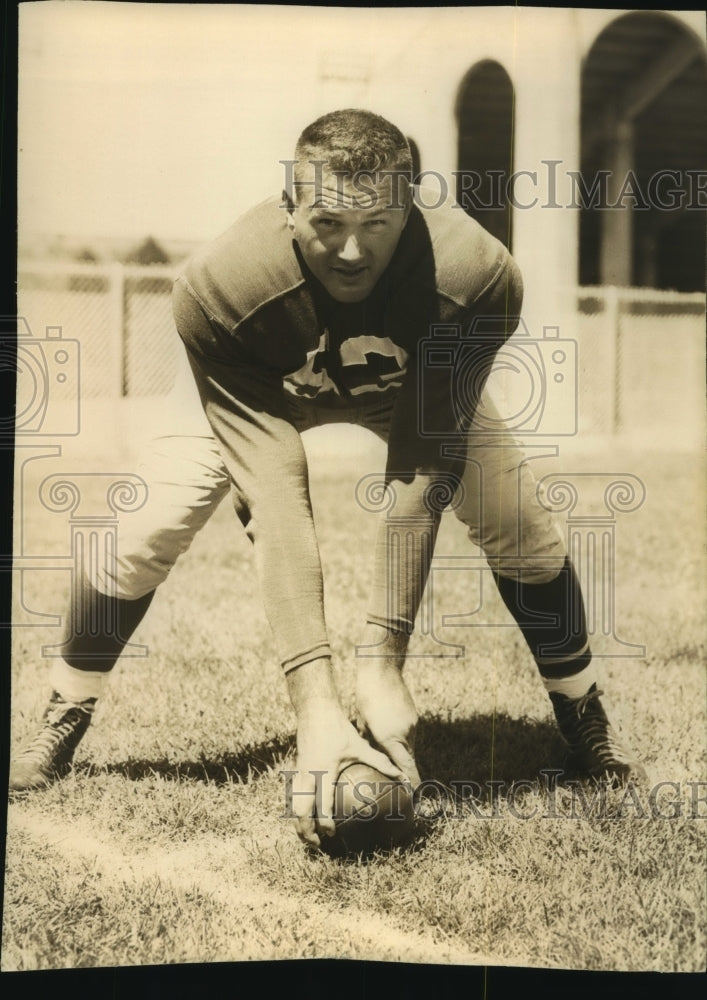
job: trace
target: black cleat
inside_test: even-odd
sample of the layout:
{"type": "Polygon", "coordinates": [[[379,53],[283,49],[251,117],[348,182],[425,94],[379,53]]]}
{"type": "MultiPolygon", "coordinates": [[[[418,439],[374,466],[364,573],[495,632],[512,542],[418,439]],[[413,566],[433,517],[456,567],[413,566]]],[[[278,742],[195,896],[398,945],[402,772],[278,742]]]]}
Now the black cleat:
{"type": "Polygon", "coordinates": [[[569,764],[572,771],[581,777],[607,781],[614,787],[625,786],[630,780],[641,781],[647,778],[645,768],[622,742],[610,723],[600,701],[601,692],[594,684],[584,696],[574,699],[557,692],[549,692],[561,733],[569,748],[569,764]]]}
{"type": "Polygon", "coordinates": [[[65,701],[55,690],[42,717],[41,727],[19,752],[11,764],[9,790],[17,792],[47,787],[56,779],[65,776],[71,768],[75,750],[90,724],[96,700],[91,698],[79,703],[65,701]]]}

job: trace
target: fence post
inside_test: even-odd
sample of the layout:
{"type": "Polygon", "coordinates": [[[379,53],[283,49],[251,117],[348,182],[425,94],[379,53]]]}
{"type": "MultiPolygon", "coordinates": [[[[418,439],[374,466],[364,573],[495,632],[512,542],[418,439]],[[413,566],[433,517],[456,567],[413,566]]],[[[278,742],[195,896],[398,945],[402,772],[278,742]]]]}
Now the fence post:
{"type": "Polygon", "coordinates": [[[610,349],[608,353],[608,382],[611,388],[611,404],[610,431],[613,437],[617,435],[620,425],[620,346],[619,342],[620,328],[619,305],[619,289],[613,285],[605,288],[605,317],[611,340],[610,349]]]}
{"type": "Polygon", "coordinates": [[[125,362],[125,272],[122,264],[117,261],[109,265],[110,279],[111,311],[111,325],[110,338],[111,342],[110,359],[113,390],[111,395],[120,400],[126,393],[125,374],[124,370],[125,362]]]}

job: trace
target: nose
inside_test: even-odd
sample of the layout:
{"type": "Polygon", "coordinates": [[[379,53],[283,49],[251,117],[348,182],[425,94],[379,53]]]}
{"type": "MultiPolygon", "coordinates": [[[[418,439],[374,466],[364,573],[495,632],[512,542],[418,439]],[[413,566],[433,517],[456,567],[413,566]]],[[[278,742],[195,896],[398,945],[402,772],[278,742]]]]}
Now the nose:
{"type": "Polygon", "coordinates": [[[362,258],[362,252],[357,237],[352,233],[346,237],[344,244],[339,251],[338,255],[341,260],[350,263],[354,263],[362,258]]]}

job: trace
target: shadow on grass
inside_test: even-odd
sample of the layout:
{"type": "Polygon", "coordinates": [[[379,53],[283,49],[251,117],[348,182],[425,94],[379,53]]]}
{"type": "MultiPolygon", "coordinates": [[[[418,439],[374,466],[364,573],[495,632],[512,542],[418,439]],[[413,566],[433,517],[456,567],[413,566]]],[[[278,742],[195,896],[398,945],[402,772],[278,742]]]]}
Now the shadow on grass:
{"type": "MultiPolygon", "coordinates": [[[[454,782],[471,781],[483,786],[490,780],[509,784],[523,779],[536,781],[544,768],[560,767],[563,755],[561,742],[554,724],[527,719],[513,719],[500,713],[450,721],[437,717],[420,718],[417,739],[417,760],[423,779],[433,779],[447,786],[454,782]]],[[[76,764],[76,773],[98,773],[119,774],[130,780],[137,781],[157,776],[173,780],[195,780],[220,785],[234,782],[249,782],[272,770],[279,770],[287,758],[295,758],[295,735],[287,734],[246,746],[235,752],[192,760],[177,760],[165,757],[152,759],[131,759],[99,766],[86,762],[76,764]]]]}
{"type": "MultiPolygon", "coordinates": [[[[565,754],[564,746],[554,723],[529,719],[515,719],[503,714],[486,715],[450,721],[435,717],[423,717],[419,722],[417,740],[417,761],[423,779],[433,779],[448,787],[454,782],[473,782],[484,787],[489,781],[504,782],[507,787],[516,782],[541,780],[543,770],[562,767],[565,754]]],[[[503,790],[499,787],[499,794],[503,797],[503,790]]]]}
{"type": "Polygon", "coordinates": [[[75,768],[76,773],[102,774],[118,774],[130,780],[138,781],[156,776],[172,780],[196,780],[220,785],[235,782],[247,782],[283,765],[284,758],[295,754],[295,735],[275,737],[257,744],[251,744],[232,754],[221,754],[212,758],[204,756],[197,760],[176,760],[165,757],[154,759],[130,759],[126,761],[111,763],[100,767],[89,762],[78,763],[75,768]]]}

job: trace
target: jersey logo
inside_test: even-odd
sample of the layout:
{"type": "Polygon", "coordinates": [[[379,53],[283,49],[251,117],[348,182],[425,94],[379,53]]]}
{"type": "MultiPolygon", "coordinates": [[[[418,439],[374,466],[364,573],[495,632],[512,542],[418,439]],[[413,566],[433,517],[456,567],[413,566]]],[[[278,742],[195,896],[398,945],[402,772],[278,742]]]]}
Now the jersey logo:
{"type": "Polygon", "coordinates": [[[329,375],[323,363],[326,354],[328,337],[328,331],[324,330],[320,338],[318,346],[314,350],[307,352],[305,363],[298,370],[285,376],[283,385],[286,389],[295,395],[313,398],[323,391],[333,392],[340,396],[340,391],[329,375]]]}
{"type": "MultiPolygon", "coordinates": [[[[346,391],[353,396],[401,388],[409,354],[389,338],[370,335],[362,335],[344,340],[339,350],[342,383],[346,391]]],[[[313,398],[324,392],[332,392],[341,396],[341,390],[331,377],[325,365],[329,338],[329,331],[325,329],[320,338],[318,346],[314,350],[307,352],[305,363],[300,368],[284,377],[284,387],[295,395],[313,398]]]]}
{"type": "Polygon", "coordinates": [[[388,391],[402,386],[409,354],[389,338],[371,335],[362,335],[345,340],[341,346],[341,360],[349,392],[354,396],[368,393],[388,391]]]}
{"type": "Polygon", "coordinates": [[[343,366],[358,365],[366,365],[370,363],[369,356],[374,355],[385,357],[394,358],[400,371],[404,371],[409,354],[402,348],[394,344],[390,338],[366,335],[348,339],[341,344],[341,358],[343,366]]]}

